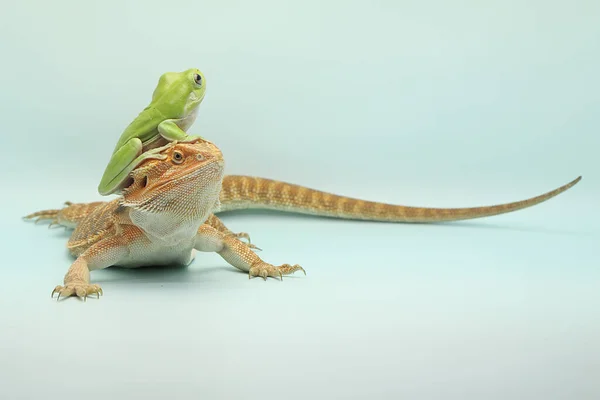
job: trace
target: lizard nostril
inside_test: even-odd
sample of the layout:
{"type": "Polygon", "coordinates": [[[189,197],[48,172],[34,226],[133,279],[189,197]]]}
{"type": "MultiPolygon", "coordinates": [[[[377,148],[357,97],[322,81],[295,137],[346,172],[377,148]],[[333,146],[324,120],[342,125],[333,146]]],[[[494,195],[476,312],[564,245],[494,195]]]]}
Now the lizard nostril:
{"type": "Polygon", "coordinates": [[[197,154],[196,156],[197,160],[201,161],[205,159],[204,155],[200,154],[197,154]]]}

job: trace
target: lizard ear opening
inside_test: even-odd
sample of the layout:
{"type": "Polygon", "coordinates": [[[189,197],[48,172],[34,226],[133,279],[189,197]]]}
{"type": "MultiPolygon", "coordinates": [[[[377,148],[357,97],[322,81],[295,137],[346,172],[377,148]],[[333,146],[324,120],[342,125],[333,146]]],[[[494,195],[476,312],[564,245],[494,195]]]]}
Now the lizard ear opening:
{"type": "Polygon", "coordinates": [[[144,188],[147,186],[148,182],[148,176],[146,175],[144,176],[143,176],[140,182],[141,187],[144,188]]]}

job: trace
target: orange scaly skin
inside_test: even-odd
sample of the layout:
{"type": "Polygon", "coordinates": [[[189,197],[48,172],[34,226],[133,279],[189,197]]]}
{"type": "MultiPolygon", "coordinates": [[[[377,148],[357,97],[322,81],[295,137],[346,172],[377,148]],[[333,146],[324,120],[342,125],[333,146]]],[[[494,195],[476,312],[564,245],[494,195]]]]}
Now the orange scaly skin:
{"type": "Polygon", "coordinates": [[[466,208],[435,208],[411,207],[361,200],[324,192],[289,183],[251,176],[231,176],[224,177],[220,199],[221,206],[213,212],[217,213],[240,209],[266,209],[347,219],[394,222],[411,223],[425,223],[464,220],[491,216],[510,212],[533,206],[545,201],[569,189],[581,180],[581,176],[567,184],[541,195],[521,201],[497,205],[466,208]]]}
{"type": "Polygon", "coordinates": [[[219,253],[228,263],[241,270],[248,272],[249,276],[278,277],[303,269],[299,266],[286,264],[276,266],[266,263],[252,251],[253,246],[238,240],[245,234],[233,234],[212,212],[219,198],[223,176],[224,162],[220,150],[210,142],[200,140],[196,143],[173,143],[161,152],[162,159],[148,159],[132,172],[133,183],[124,192],[122,196],[112,201],[83,204],[66,203],[67,207],[60,210],[46,210],[27,215],[26,219],[52,219],[53,223],[75,228],[66,246],[76,259],[65,276],[63,285],[56,286],[51,295],[58,293],[57,298],[75,295],[86,299],[89,294],[103,294],[100,286],[90,283],[90,271],[115,265],[134,268],[149,265],[190,264],[194,257],[194,250],[219,253]]]}
{"type": "MultiPolygon", "coordinates": [[[[66,208],[44,210],[27,215],[24,219],[34,219],[36,222],[44,220],[51,220],[49,226],[59,225],[64,227],[74,229],[82,222],[86,224],[79,227],[80,232],[89,232],[93,230],[93,225],[97,217],[103,218],[114,210],[115,200],[108,202],[100,201],[88,203],[79,203],[65,202],[66,208]],[[89,218],[86,218],[92,214],[95,214],[89,218]]],[[[213,214],[210,214],[205,223],[211,226],[221,233],[238,238],[243,238],[249,241],[248,245],[250,248],[259,249],[250,243],[249,235],[245,232],[235,233],[229,230],[222,221],[213,214]]],[[[69,249],[72,245],[68,244],[69,249]]],[[[73,241],[73,235],[70,240],[73,241]]]]}
{"type": "Polygon", "coordinates": [[[89,283],[89,271],[114,265],[133,267],[146,265],[189,264],[193,259],[193,250],[217,252],[230,264],[252,276],[279,277],[303,269],[299,266],[286,264],[276,267],[261,260],[253,251],[247,233],[232,233],[214,214],[239,209],[267,209],[349,219],[412,223],[421,223],[463,220],[491,216],[527,208],[545,201],[567,190],[580,181],[581,177],[547,193],[521,201],[491,206],[464,208],[433,208],[411,207],[373,202],[341,196],[283,182],[251,176],[223,176],[223,160],[220,151],[211,143],[202,141],[198,144],[174,144],[164,151],[165,160],[148,160],[132,173],[133,184],[125,190],[123,196],[112,201],[74,204],[67,201],[66,208],[36,212],[25,218],[37,220],[50,219],[52,223],[75,229],[67,245],[71,253],[77,258],[65,276],[64,286],[57,286],[53,292],[58,292],[60,297],[75,295],[86,298],[91,293],[102,293],[101,287],[89,283]],[[185,162],[197,160],[194,165],[174,163],[173,155],[176,150],[185,155],[185,162]],[[202,174],[194,174],[194,167],[210,162],[213,168],[202,174]],[[195,159],[195,154],[203,154],[203,162],[195,159]],[[248,239],[248,243],[241,242],[240,238],[248,239]]]}
{"type": "MultiPolygon", "coordinates": [[[[220,194],[220,205],[213,210],[213,214],[242,209],[266,209],[347,219],[409,223],[423,223],[457,221],[492,216],[524,209],[544,202],[571,188],[581,180],[581,176],[558,188],[538,196],[519,201],[496,205],[465,208],[436,208],[412,207],[361,200],[320,191],[289,183],[259,177],[230,175],[224,177],[220,194]]],[[[97,207],[102,206],[106,202],[96,202],[92,203],[76,204],[64,209],[35,213],[29,217],[53,220],[52,224],[60,224],[64,226],[70,226],[89,215],[97,207]]],[[[217,217],[212,214],[208,220],[208,224],[225,233],[248,239],[248,235],[244,233],[235,234],[227,229],[217,217]]]]}

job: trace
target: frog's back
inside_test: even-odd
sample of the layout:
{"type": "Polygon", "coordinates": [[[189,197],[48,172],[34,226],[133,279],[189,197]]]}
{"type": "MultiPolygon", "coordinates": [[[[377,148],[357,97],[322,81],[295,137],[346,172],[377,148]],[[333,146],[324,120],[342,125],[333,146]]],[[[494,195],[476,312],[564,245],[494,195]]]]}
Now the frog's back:
{"type": "Polygon", "coordinates": [[[134,138],[139,138],[144,145],[155,140],[159,136],[158,129],[158,125],[165,120],[165,116],[155,107],[152,104],[147,107],[127,126],[116,145],[114,151],[117,150],[130,140],[134,138]]]}

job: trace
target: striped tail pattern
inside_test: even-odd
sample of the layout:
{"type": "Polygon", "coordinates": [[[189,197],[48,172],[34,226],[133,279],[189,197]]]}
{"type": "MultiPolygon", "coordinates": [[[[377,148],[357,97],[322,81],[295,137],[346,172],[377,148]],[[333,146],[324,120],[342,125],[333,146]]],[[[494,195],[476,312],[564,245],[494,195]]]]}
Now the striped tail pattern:
{"type": "Polygon", "coordinates": [[[461,208],[440,208],[412,207],[368,201],[332,194],[289,183],[264,178],[248,176],[229,175],[224,178],[220,198],[221,206],[215,213],[243,209],[265,209],[346,219],[410,223],[424,223],[454,221],[486,217],[516,211],[536,205],[552,198],[574,186],[581,180],[581,176],[558,188],[541,195],[524,200],[503,204],[488,206],[461,208]]]}

